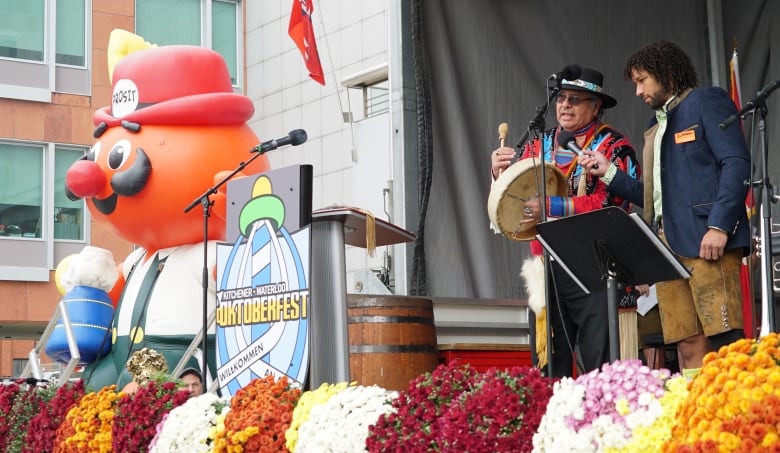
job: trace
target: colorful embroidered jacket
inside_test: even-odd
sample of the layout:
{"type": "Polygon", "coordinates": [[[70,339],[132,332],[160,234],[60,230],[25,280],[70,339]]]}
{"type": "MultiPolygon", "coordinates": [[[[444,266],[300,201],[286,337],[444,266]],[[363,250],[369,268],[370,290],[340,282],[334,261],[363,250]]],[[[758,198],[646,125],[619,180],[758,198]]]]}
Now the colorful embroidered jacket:
{"type": "MultiPolygon", "coordinates": [[[[628,211],[632,208],[628,201],[609,192],[605,184],[596,176],[585,173],[583,168],[577,162],[577,156],[573,152],[558,145],[557,135],[562,128],[557,127],[545,131],[541,138],[534,139],[526,143],[521,158],[539,157],[541,143],[544,150],[544,161],[555,162],[557,168],[566,176],[568,193],[564,195],[552,195],[546,197],[547,218],[566,217],[610,206],[618,206],[628,211]]],[[[641,178],[641,170],[634,150],[628,139],[608,124],[594,122],[585,133],[586,139],[581,149],[601,152],[620,170],[635,179],[641,178]]],[[[542,251],[541,245],[535,239],[531,244],[532,255],[541,255],[542,251]]]]}
{"type": "MultiPolygon", "coordinates": [[[[546,130],[542,137],[528,142],[522,154],[522,158],[539,157],[540,142],[543,146],[545,162],[554,162],[559,170],[567,177],[568,194],[547,196],[547,217],[565,217],[610,206],[618,206],[628,211],[631,207],[628,201],[609,192],[603,182],[596,176],[584,174],[584,170],[577,162],[576,154],[559,146],[556,139],[561,127],[546,130]]],[[[583,149],[601,152],[619,169],[635,179],[641,177],[641,171],[633,148],[628,139],[608,124],[595,123],[587,130],[583,149]]]]}

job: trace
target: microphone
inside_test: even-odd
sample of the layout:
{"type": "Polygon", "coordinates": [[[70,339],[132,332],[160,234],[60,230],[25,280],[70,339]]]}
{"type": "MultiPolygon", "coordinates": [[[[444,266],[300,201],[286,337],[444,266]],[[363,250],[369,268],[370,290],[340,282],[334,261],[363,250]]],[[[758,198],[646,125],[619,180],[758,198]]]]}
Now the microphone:
{"type": "MultiPolygon", "coordinates": [[[[557,136],[557,140],[559,145],[566,148],[576,153],[579,157],[583,157],[584,155],[583,151],[580,147],[576,142],[574,135],[570,132],[565,130],[561,130],[557,136]]],[[[598,163],[591,168],[598,169],[598,163]]]]}
{"type": "Polygon", "coordinates": [[[302,129],[297,129],[289,132],[287,136],[280,138],[266,141],[250,149],[251,153],[257,152],[255,153],[263,154],[269,151],[276,149],[281,146],[286,146],[288,145],[297,146],[307,141],[307,133],[302,129]]]}
{"type": "Polygon", "coordinates": [[[757,107],[763,103],[775,89],[780,88],[780,80],[775,80],[767,85],[760,91],[759,91],[754,99],[745,104],[745,106],[735,114],[728,117],[723,123],[719,124],[719,129],[724,130],[737,121],[737,118],[741,117],[757,107]]]}
{"type": "Polygon", "coordinates": [[[580,66],[576,64],[566,65],[560,72],[553,74],[549,76],[548,80],[556,80],[559,84],[563,79],[570,80],[574,80],[578,79],[581,75],[582,71],[580,66]]]}

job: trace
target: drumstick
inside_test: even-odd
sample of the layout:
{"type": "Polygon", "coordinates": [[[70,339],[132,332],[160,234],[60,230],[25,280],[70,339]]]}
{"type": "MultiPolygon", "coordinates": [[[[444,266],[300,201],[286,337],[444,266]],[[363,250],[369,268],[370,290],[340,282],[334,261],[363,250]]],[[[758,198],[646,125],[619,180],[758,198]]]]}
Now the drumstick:
{"type": "MultiPolygon", "coordinates": [[[[500,147],[504,147],[505,145],[505,140],[507,136],[509,130],[509,126],[508,123],[504,122],[498,126],[498,130],[500,147]]],[[[503,170],[502,168],[500,171],[499,169],[499,176],[502,174],[503,170]]]]}

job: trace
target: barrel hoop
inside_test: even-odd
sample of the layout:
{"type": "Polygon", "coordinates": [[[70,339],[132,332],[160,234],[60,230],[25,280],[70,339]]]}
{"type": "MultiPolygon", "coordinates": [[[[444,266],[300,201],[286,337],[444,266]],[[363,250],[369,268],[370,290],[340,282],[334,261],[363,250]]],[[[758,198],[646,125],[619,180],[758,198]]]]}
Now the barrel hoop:
{"type": "Polygon", "coordinates": [[[412,307],[426,309],[432,311],[433,308],[431,299],[420,299],[410,298],[412,299],[395,298],[389,303],[387,299],[355,299],[348,297],[347,304],[348,308],[363,308],[367,307],[378,308],[383,308],[412,307]]]}
{"type": "Polygon", "coordinates": [[[348,318],[349,323],[353,324],[368,323],[399,323],[418,324],[433,325],[433,319],[425,317],[401,316],[352,316],[348,318]]]}
{"type": "Polygon", "coordinates": [[[370,353],[422,353],[433,354],[437,353],[437,349],[435,346],[427,344],[428,345],[349,345],[349,354],[370,353]]]}

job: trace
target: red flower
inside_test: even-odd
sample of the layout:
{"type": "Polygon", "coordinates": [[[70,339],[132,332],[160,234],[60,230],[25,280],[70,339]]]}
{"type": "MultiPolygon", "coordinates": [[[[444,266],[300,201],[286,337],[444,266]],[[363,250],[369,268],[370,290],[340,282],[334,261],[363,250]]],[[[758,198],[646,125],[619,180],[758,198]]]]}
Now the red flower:
{"type": "Polygon", "coordinates": [[[151,379],[145,386],[141,387],[132,395],[126,394],[121,397],[117,404],[112,429],[112,447],[115,452],[146,452],[150,443],[156,434],[156,427],[163,417],[175,407],[182,405],[189,397],[189,393],[186,389],[178,390],[174,382],[151,379]]]}
{"type": "Polygon", "coordinates": [[[370,452],[400,451],[404,452],[455,451],[483,452],[487,453],[531,451],[533,435],[538,427],[552,393],[554,380],[543,377],[537,368],[517,367],[507,370],[492,369],[482,374],[467,366],[450,363],[421,376],[411,383],[409,389],[392,402],[395,413],[384,415],[370,428],[366,446],[370,452]]]}

